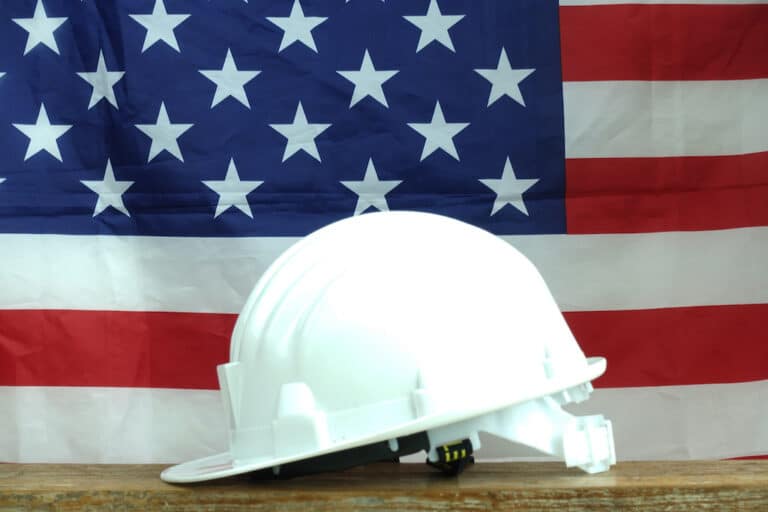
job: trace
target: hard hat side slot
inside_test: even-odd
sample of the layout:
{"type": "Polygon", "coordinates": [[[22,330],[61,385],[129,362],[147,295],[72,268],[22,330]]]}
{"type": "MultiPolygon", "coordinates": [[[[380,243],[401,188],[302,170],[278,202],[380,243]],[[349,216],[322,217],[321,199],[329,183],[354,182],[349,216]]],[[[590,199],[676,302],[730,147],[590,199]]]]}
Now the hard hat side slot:
{"type": "Polygon", "coordinates": [[[285,383],[281,388],[277,406],[276,419],[272,421],[273,454],[277,457],[289,456],[303,452],[310,453],[314,451],[323,449],[331,445],[326,415],[323,411],[317,409],[314,396],[308,385],[303,382],[285,383]]]}
{"type": "Polygon", "coordinates": [[[224,364],[218,365],[217,372],[224,405],[228,413],[227,419],[230,430],[238,430],[240,421],[239,412],[241,409],[240,402],[242,383],[242,368],[240,362],[231,362],[224,364]]]}

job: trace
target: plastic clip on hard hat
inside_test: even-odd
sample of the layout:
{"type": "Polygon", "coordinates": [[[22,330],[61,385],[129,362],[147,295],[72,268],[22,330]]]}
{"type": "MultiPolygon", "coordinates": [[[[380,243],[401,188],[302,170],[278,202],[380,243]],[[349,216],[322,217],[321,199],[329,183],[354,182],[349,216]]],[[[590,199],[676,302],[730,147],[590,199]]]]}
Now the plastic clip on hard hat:
{"type": "Polygon", "coordinates": [[[587,399],[592,390],[591,382],[606,370],[604,358],[585,358],[543,280],[532,263],[508,243],[481,229],[447,217],[413,212],[371,213],[333,223],[302,239],[279,257],[259,280],[239,316],[231,339],[230,362],[217,367],[230,433],[230,451],[168,468],[160,476],[168,482],[194,482],[250,472],[271,478],[333,470],[424,451],[430,464],[450,474],[459,473],[480,447],[480,431],[554,455],[590,473],[604,471],[616,462],[611,423],[600,415],[577,417],[562,410],[562,405],[587,399]]]}

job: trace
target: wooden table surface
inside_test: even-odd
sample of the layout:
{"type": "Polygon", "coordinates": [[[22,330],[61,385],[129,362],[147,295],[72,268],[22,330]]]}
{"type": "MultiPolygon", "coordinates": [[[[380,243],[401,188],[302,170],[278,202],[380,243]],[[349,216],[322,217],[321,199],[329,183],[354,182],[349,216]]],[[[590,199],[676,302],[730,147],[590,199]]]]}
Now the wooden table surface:
{"type": "Polygon", "coordinates": [[[457,478],[445,477],[425,465],[381,463],[337,473],[315,475],[284,481],[255,481],[243,476],[194,485],[169,485],[158,479],[163,465],[144,465],[0,464],[0,510],[199,510],[356,511],[409,510],[432,511],[537,510],[600,511],[630,510],[635,511],[751,511],[768,512],[768,460],[747,461],[693,462],[628,462],[619,464],[606,473],[589,476],[576,469],[566,469],[562,463],[535,463],[475,464],[457,478]]]}

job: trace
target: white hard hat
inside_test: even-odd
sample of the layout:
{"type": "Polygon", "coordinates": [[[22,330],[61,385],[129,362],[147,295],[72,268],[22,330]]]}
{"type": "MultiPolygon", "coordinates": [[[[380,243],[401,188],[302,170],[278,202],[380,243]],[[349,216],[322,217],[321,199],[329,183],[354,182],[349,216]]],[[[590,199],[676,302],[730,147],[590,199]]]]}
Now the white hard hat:
{"type": "Polygon", "coordinates": [[[563,458],[568,466],[577,466],[590,473],[607,470],[615,461],[611,423],[600,415],[576,417],[562,410],[561,405],[586,399],[592,390],[590,382],[606,371],[604,358],[585,358],[543,280],[531,262],[508,243],[483,230],[447,217],[415,212],[370,213],[333,223],[302,239],[278,258],[260,279],[239,316],[231,339],[230,362],[217,367],[230,430],[230,451],[168,468],[160,476],[168,482],[194,482],[261,470],[280,476],[344,467],[426,450],[428,462],[457,473],[480,445],[479,432],[486,432],[563,458]]]}

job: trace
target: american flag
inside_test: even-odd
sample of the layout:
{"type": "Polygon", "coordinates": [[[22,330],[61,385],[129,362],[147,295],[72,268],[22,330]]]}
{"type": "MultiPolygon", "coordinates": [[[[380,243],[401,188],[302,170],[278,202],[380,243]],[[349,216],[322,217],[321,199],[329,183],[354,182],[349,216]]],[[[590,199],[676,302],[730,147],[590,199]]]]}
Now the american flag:
{"type": "MultiPolygon", "coordinates": [[[[509,241],[531,258],[546,279],[585,353],[608,357],[608,371],[580,412],[600,412],[613,419],[619,459],[719,458],[768,454],[768,3],[764,1],[460,0],[4,0],[0,8],[0,461],[175,462],[226,450],[227,437],[214,366],[228,359],[229,334],[249,291],[266,267],[293,242],[332,221],[374,210],[418,210],[443,214],[475,224],[509,241]]],[[[490,442],[481,454],[488,459],[526,454],[490,442]]]]}

